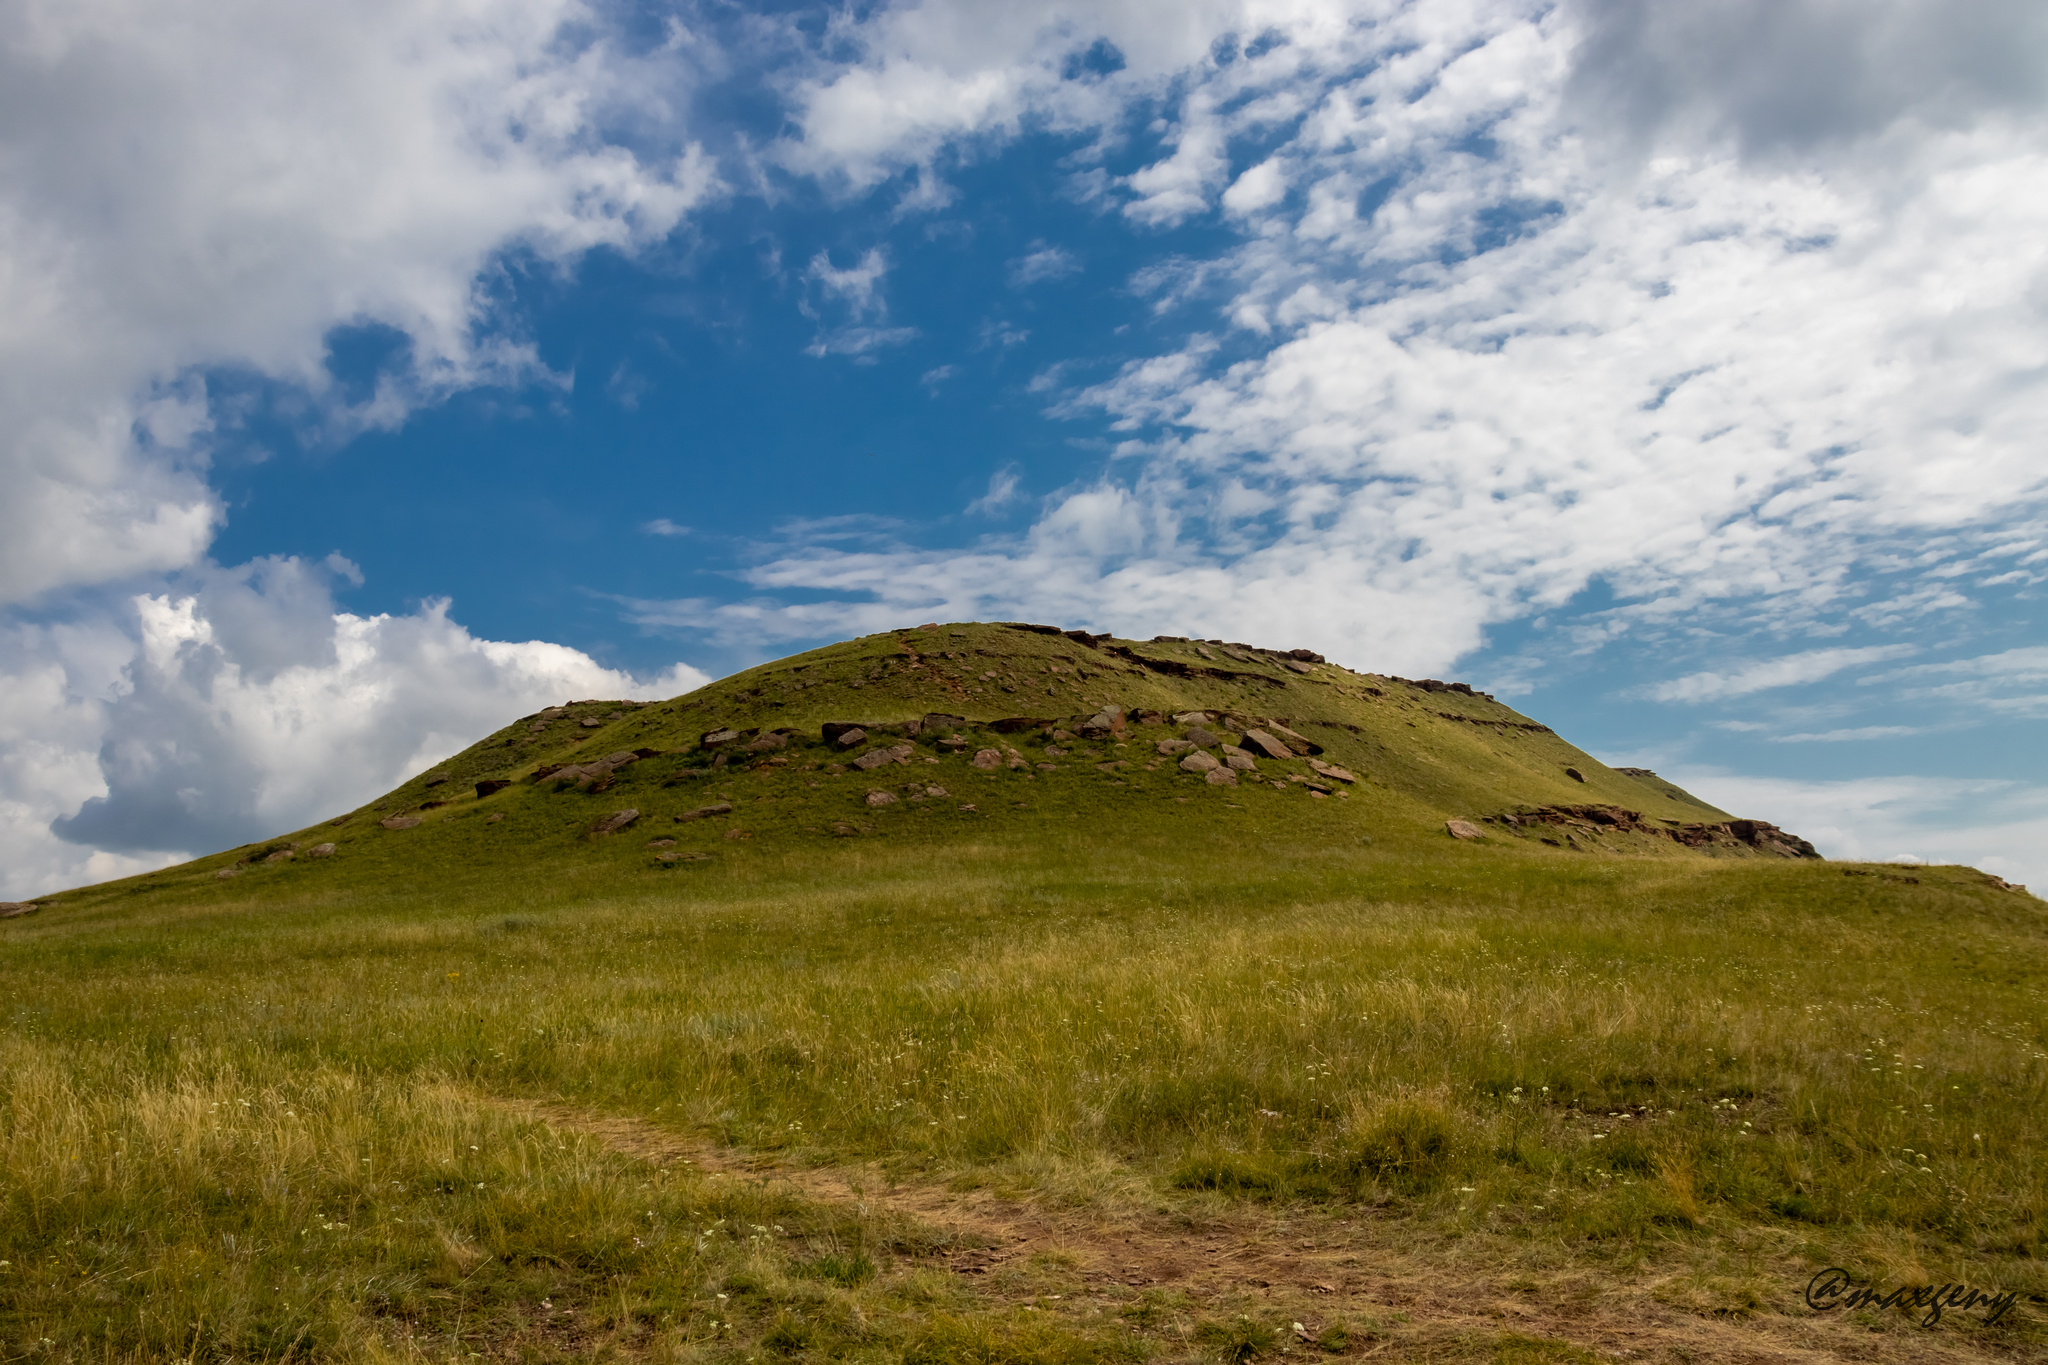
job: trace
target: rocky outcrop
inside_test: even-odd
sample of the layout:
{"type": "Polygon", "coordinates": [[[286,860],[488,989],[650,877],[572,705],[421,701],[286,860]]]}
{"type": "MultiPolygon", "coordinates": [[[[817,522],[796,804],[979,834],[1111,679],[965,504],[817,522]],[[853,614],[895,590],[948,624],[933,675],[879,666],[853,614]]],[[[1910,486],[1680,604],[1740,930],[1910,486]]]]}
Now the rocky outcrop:
{"type": "Polygon", "coordinates": [[[609,835],[627,827],[636,822],[640,817],[640,812],[636,809],[626,809],[614,813],[595,823],[591,832],[596,835],[609,835]]]}
{"type": "Polygon", "coordinates": [[[415,828],[423,823],[419,817],[399,816],[384,818],[379,822],[384,829],[397,831],[415,828]]]}
{"type": "Polygon", "coordinates": [[[1552,826],[1589,833],[1611,832],[1644,834],[1696,848],[1743,846],[1789,858],[1821,858],[1811,843],[1766,822],[1747,820],[1685,823],[1669,820],[1645,820],[1641,813],[1612,805],[1554,805],[1484,817],[1487,821],[1517,828],[1552,826]]]}
{"type": "Polygon", "coordinates": [[[8,919],[26,916],[37,912],[40,908],[39,903],[29,902],[8,902],[0,904],[0,919],[8,919]]]}

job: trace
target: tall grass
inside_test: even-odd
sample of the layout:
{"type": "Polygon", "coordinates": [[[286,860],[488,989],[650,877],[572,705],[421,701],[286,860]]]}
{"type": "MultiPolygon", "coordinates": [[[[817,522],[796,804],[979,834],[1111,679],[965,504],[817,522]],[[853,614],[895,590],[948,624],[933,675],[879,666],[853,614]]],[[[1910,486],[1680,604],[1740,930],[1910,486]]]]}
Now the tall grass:
{"type": "MultiPolygon", "coordinates": [[[[859,1343],[914,1359],[953,1339],[1025,1341],[954,1289],[802,1272],[872,1236],[849,1215],[656,1172],[493,1108],[490,1097],[554,1097],[805,1160],[879,1159],[902,1177],[992,1182],[1073,1202],[1246,1200],[1372,1207],[1430,1228],[1578,1261],[1661,1255],[1701,1263],[1760,1228],[1815,1261],[2040,1290],[2048,1179],[2048,1072],[2042,906],[1952,869],[1893,884],[1817,864],[1537,861],[1507,854],[1461,866],[1367,848],[1250,861],[1194,825],[1171,838],[741,850],[710,866],[668,871],[597,867],[555,882],[451,865],[401,886],[228,903],[165,894],[81,900],[1,938],[0,1329],[9,1351],[63,1355],[381,1358],[491,1342],[542,1355],[612,1349],[667,1356],[859,1343]]],[[[1112,1337],[1058,1337],[1073,1358],[1129,1349],[1112,1337]]]]}

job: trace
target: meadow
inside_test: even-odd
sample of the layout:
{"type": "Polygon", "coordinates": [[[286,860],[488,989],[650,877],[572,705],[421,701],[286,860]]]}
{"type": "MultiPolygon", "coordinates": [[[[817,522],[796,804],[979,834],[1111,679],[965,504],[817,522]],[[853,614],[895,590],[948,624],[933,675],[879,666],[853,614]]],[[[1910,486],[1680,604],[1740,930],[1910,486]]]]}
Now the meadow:
{"type": "Polygon", "coordinates": [[[546,864],[422,857],[363,879],[112,884],[0,927],[0,1358],[30,1360],[781,1360],[1051,1362],[1367,1357],[1410,1360],[2039,1359],[2048,1353],[2048,917],[2041,902],[1966,869],[1556,855],[1503,840],[1444,853],[1408,839],[1296,839],[1286,816],[1194,805],[1164,820],[723,845],[705,860],[661,867],[573,847],[546,864]],[[1958,1284],[2011,1296],[2004,1310],[1807,1309],[1801,1291],[1827,1266],[1881,1288],[1958,1284]]]}

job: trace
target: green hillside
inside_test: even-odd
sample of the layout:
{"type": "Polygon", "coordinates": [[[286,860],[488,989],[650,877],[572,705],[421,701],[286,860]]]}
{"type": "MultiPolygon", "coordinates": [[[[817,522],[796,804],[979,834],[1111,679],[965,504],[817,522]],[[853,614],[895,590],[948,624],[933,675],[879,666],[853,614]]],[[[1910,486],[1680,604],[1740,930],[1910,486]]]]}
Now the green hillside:
{"type": "Polygon", "coordinates": [[[1812,855],[1797,839],[1715,809],[1645,770],[1611,770],[1543,725],[1464,685],[1360,674],[1309,654],[1179,639],[1124,641],[1039,626],[966,623],[882,633],[762,665],[666,703],[581,700],[522,718],[362,809],[313,827],[137,880],[154,886],[246,867],[342,881],[397,860],[593,856],[674,862],[714,854],[728,837],[779,841],[896,835],[941,839],[992,828],[1010,833],[1104,819],[1140,828],[1202,812],[1241,811],[1254,828],[1278,821],[1314,838],[1449,841],[1448,821],[1465,821],[1491,841],[1558,850],[1651,856],[1770,857],[1812,855]],[[1182,765],[1196,748],[1219,762],[1231,780],[1212,781],[1182,765]],[[722,805],[733,808],[679,824],[675,816],[722,805]],[[675,843],[650,853],[643,846],[657,836],[675,843]],[[601,855],[583,846],[613,833],[601,855]]]}
{"type": "Polygon", "coordinates": [[[889,632],[776,662],[662,704],[578,701],[524,718],[358,811],[189,864],[13,907],[0,933],[0,1358],[42,1361],[625,1361],[1027,1365],[1274,1360],[2010,1362],[2048,1357],[2048,918],[2037,898],[1971,868],[1837,864],[1644,772],[1607,769],[1534,720],[1459,685],[1359,674],[1317,659],[1214,642],[1106,640],[1037,627],[968,624],[889,632]]]}

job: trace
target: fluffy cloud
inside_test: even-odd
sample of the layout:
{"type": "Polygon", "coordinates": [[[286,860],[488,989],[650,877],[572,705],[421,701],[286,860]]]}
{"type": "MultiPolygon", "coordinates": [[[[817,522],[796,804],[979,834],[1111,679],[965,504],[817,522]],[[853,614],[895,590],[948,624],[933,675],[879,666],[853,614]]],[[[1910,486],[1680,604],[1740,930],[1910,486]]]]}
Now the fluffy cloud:
{"type": "Polygon", "coordinates": [[[624,54],[579,0],[375,0],[347,7],[282,7],[245,0],[189,0],[141,7],[122,0],[28,0],[0,9],[0,473],[0,602],[187,565],[203,553],[221,513],[202,476],[212,415],[199,371],[224,366],[277,378],[315,393],[338,431],[396,421],[412,404],[463,385],[531,373],[535,357],[516,341],[478,339],[488,309],[477,280],[490,255],[512,246],[558,260],[600,244],[626,246],[663,235],[718,186],[711,160],[677,135],[673,98],[688,86],[691,52],[682,30],[655,53],[624,54]],[[326,387],[325,338],[338,324],[393,326],[410,340],[411,366],[350,410],[336,413],[326,387]],[[604,134],[630,131],[634,151],[604,134]]]}
{"type": "Polygon", "coordinates": [[[1800,685],[1822,680],[1846,669],[1897,659],[1916,652],[1911,645],[1811,650],[1774,659],[1750,662],[1734,669],[1706,671],[1650,686],[1644,692],[1654,700],[1686,703],[1724,699],[1769,689],[1800,685]]]}
{"type": "MultiPolygon", "coordinates": [[[[1127,436],[1105,478],[1055,498],[1031,532],[954,552],[805,550],[754,569],[758,589],[844,592],[873,617],[1066,611],[1071,619],[1142,627],[1186,617],[1398,668],[1437,669],[1481,644],[1488,626],[1555,610],[1598,583],[1620,601],[1602,630],[1800,633],[1895,628],[1959,611],[2013,574],[2036,578],[2048,419],[2048,151],[2036,81],[2000,45],[2042,57],[2042,24],[2023,7],[1980,4],[1934,49],[1949,8],[1894,2],[1870,17],[1829,3],[1695,7],[1682,17],[1620,1],[1578,5],[1221,5],[1172,8],[1025,6],[986,26],[940,2],[897,8],[841,32],[859,55],[798,88],[802,135],[784,161],[857,184],[1030,125],[1125,138],[1132,110],[1172,109],[1153,162],[1101,189],[1138,222],[1174,222],[1222,207],[1242,239],[1217,259],[1177,263],[1159,308],[1186,318],[1187,341],[1059,401],[1070,416],[1105,416],[1127,436]],[[1723,76],[1676,79],[1654,111],[1630,71],[1697,51],[1720,55],[1723,76]],[[1125,52],[1125,69],[1089,80],[1058,59],[1102,38],[1125,52]],[[1805,80],[1807,54],[1831,41],[1844,50],[1818,88],[1805,80]],[[1620,107],[1647,132],[1618,149],[1607,127],[1620,107]]],[[[766,599],[738,609],[752,630],[802,636],[830,606],[776,613],[766,599]]]]}
{"type": "Polygon", "coordinates": [[[361,617],[334,611],[326,589],[332,567],[281,559],[194,574],[194,587],[135,598],[128,630],[19,630],[4,642],[0,681],[10,697],[3,742],[10,758],[0,774],[2,896],[18,896],[143,868],[299,826],[367,800],[526,711],[575,698],[663,698],[699,687],[708,677],[680,663],[659,677],[636,680],[557,643],[480,641],[450,618],[447,602],[429,603],[418,615],[361,617]]]}

